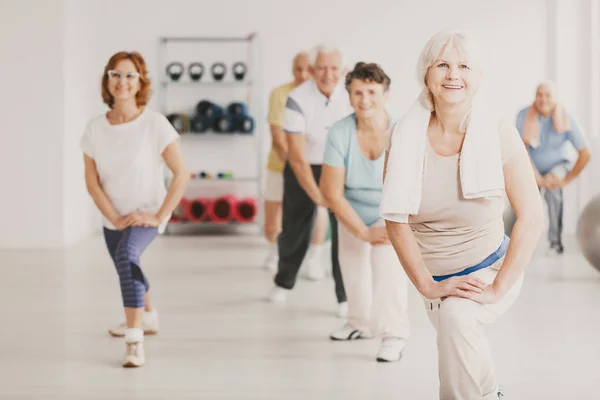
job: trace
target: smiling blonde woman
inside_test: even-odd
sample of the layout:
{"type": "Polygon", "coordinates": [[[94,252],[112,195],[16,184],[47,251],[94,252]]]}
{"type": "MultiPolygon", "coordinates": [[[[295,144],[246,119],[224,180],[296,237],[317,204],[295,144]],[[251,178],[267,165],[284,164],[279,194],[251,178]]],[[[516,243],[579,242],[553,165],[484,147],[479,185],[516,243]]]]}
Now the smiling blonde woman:
{"type": "Polygon", "coordinates": [[[462,31],[444,31],[435,35],[427,42],[418,62],[418,79],[423,89],[421,95],[406,114],[394,127],[387,156],[381,212],[386,221],[388,235],[408,276],[423,297],[428,315],[437,332],[438,362],[441,400],[499,399],[501,395],[489,347],[482,327],[493,322],[513,305],[521,289],[523,270],[531,258],[543,225],[542,205],[527,152],[515,128],[499,120],[483,107],[478,93],[482,75],[473,39],[462,31]],[[510,241],[504,234],[503,214],[505,192],[517,216],[510,241]]]}

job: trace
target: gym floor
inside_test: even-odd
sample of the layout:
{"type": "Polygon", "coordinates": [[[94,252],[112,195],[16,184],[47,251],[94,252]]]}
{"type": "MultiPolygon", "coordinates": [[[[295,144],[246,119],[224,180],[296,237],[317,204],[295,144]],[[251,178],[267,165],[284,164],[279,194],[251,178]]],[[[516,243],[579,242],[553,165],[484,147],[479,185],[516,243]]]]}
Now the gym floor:
{"type": "MultiPolygon", "coordinates": [[[[124,370],[120,367],[124,350],[123,340],[109,337],[105,328],[122,321],[117,276],[109,260],[101,237],[94,237],[67,251],[0,251],[0,390],[1,399],[379,399],[436,399],[437,385],[435,337],[415,290],[410,290],[412,335],[401,362],[381,365],[373,359],[379,343],[374,340],[345,343],[330,342],[327,334],[343,322],[334,317],[335,306],[331,279],[314,283],[300,280],[284,310],[262,300],[271,286],[270,273],[260,267],[267,250],[262,240],[254,236],[212,237],[208,238],[167,236],[156,240],[143,257],[143,266],[151,281],[155,305],[160,314],[161,334],[146,339],[147,366],[137,370],[124,370]]],[[[600,305],[600,274],[585,263],[573,240],[566,240],[566,253],[561,257],[545,258],[542,240],[534,262],[530,265],[522,294],[516,305],[488,331],[501,380],[509,400],[564,400],[596,398],[600,384],[598,333],[600,329],[600,313],[594,305],[600,305]]]]}

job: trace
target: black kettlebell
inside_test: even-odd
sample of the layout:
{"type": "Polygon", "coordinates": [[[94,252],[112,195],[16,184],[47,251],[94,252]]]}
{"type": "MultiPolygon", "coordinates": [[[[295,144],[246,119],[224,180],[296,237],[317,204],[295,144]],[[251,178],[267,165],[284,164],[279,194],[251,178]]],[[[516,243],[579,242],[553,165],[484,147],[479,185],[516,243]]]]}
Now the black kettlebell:
{"type": "Polygon", "coordinates": [[[247,67],[245,63],[241,62],[237,62],[233,65],[232,69],[234,77],[237,81],[242,81],[244,78],[247,71],[247,67]]]}
{"type": "Polygon", "coordinates": [[[184,65],[180,62],[175,61],[170,63],[169,63],[166,68],[166,72],[169,77],[170,77],[172,81],[178,81],[182,75],[184,70],[184,65]]]}
{"type": "Polygon", "coordinates": [[[203,64],[199,62],[194,62],[188,65],[188,74],[189,74],[192,81],[199,81],[201,78],[203,74],[205,69],[203,64]]]}
{"type": "Polygon", "coordinates": [[[212,65],[211,70],[212,75],[215,81],[222,81],[226,73],[227,69],[225,64],[221,62],[217,62],[212,65]]]}

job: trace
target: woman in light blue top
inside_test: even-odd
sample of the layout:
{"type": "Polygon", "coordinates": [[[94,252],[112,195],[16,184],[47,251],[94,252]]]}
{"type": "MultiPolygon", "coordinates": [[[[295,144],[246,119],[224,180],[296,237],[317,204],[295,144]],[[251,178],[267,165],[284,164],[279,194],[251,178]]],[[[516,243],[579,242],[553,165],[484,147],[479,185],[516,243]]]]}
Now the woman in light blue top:
{"type": "Polygon", "coordinates": [[[391,121],[385,107],[391,80],[377,64],[368,64],[360,62],[346,77],[346,85],[355,113],[335,123],[329,131],[320,183],[321,190],[329,206],[341,223],[339,227],[339,255],[342,275],[348,299],[348,323],[330,335],[332,340],[351,340],[379,336],[382,340],[377,361],[397,361],[400,357],[409,333],[407,310],[407,278],[387,236],[383,221],[379,216],[379,208],[382,190],[384,151],[388,141],[391,121]]]}

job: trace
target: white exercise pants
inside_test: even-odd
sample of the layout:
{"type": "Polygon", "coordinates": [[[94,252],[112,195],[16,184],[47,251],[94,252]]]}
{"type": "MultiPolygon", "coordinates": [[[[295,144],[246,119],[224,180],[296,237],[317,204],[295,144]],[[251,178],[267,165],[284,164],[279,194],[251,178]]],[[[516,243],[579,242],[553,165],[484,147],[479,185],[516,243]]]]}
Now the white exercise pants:
{"type": "MultiPolygon", "coordinates": [[[[409,324],[407,310],[407,289],[408,279],[392,246],[388,245],[380,245],[374,246],[355,237],[340,222],[339,227],[339,257],[342,275],[348,301],[348,323],[354,328],[378,337],[394,337],[407,338],[409,334],[409,324]]],[[[377,226],[383,226],[382,220],[377,226]]]]}
{"type": "MultiPolygon", "coordinates": [[[[438,369],[440,384],[440,400],[476,400],[480,399],[497,389],[498,385],[490,349],[484,331],[484,326],[493,322],[510,308],[517,298],[521,290],[523,275],[518,281],[500,301],[494,304],[482,304],[466,299],[451,297],[442,301],[438,299],[432,300],[424,299],[428,316],[437,332],[438,362],[438,369]]],[[[494,281],[503,258],[491,266],[470,274],[490,284],[494,281]]]]}

